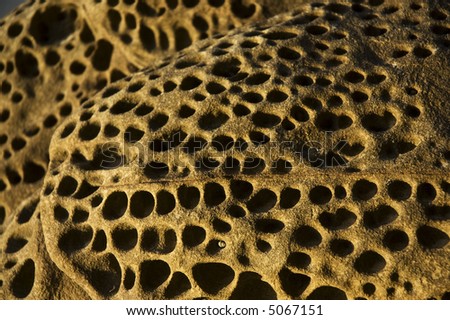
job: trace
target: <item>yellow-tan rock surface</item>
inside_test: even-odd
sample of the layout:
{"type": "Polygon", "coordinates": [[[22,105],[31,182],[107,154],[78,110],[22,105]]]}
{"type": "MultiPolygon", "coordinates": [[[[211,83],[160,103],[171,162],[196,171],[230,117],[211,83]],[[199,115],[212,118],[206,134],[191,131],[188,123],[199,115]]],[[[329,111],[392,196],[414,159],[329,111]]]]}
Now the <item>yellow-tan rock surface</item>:
{"type": "Polygon", "coordinates": [[[294,3],[286,1],[274,6],[274,1],[200,1],[106,1],[64,2],[55,17],[61,31],[51,33],[41,25],[31,28],[36,18],[54,9],[53,4],[23,6],[23,12],[9,17],[1,28],[6,42],[2,88],[5,110],[2,114],[3,148],[1,205],[3,218],[1,289],[5,298],[188,299],[204,297],[214,299],[304,299],[348,298],[393,299],[449,298],[448,243],[450,204],[448,82],[449,70],[449,6],[444,2],[379,1],[294,3]],[[61,59],[54,67],[44,63],[52,49],[61,59]],[[107,42],[113,49],[106,69],[103,49],[107,42]],[[25,132],[34,126],[39,129],[31,136],[25,132]]]}

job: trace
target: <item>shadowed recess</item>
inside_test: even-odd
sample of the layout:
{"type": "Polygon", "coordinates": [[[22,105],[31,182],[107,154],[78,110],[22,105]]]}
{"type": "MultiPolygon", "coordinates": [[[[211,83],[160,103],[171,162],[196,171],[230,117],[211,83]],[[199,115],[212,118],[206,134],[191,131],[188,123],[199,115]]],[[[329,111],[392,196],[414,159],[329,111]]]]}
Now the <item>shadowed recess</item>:
{"type": "Polygon", "coordinates": [[[278,275],[280,279],[282,288],[287,294],[293,298],[298,297],[304,292],[311,282],[311,278],[308,276],[303,274],[295,273],[286,268],[283,268],[278,275]]]}
{"type": "Polygon", "coordinates": [[[229,298],[231,300],[273,300],[277,299],[277,295],[275,291],[270,284],[262,280],[262,276],[254,272],[247,271],[241,273],[236,286],[229,298]]]}
{"type": "Polygon", "coordinates": [[[214,295],[227,286],[232,282],[235,276],[235,273],[233,269],[227,265],[222,263],[210,262],[212,263],[199,263],[194,266],[192,270],[194,279],[203,291],[210,294],[214,295]]]}
{"type": "Polygon", "coordinates": [[[89,226],[79,226],[79,227],[68,230],[62,234],[58,242],[58,246],[61,250],[67,254],[71,254],[76,252],[85,248],[89,245],[92,240],[93,236],[93,229],[89,226]]]}
{"type": "Polygon", "coordinates": [[[306,298],[309,300],[347,300],[347,296],[345,292],[342,290],[338,288],[330,286],[322,286],[317,288],[306,298]]]}
{"type": "Polygon", "coordinates": [[[322,237],[320,233],[315,229],[313,227],[304,225],[296,229],[293,234],[293,240],[298,244],[301,246],[309,248],[312,247],[318,246],[322,241],[322,237]]]}
{"type": "Polygon", "coordinates": [[[30,293],[33,288],[35,280],[35,262],[31,259],[27,259],[20,268],[14,277],[11,283],[11,290],[13,294],[16,298],[23,299],[27,297],[30,293]]]}
{"type": "Polygon", "coordinates": [[[188,277],[183,273],[181,272],[175,272],[172,277],[166,289],[164,294],[167,299],[172,299],[177,297],[187,291],[191,289],[191,284],[188,277]]]}
{"type": "Polygon", "coordinates": [[[381,271],[385,268],[386,264],[386,260],[378,253],[374,251],[369,250],[362,253],[355,261],[354,266],[357,271],[364,274],[375,274],[381,271]]]}
{"type": "Polygon", "coordinates": [[[116,257],[112,253],[108,253],[95,262],[95,264],[91,269],[84,271],[87,275],[89,281],[96,291],[102,295],[103,297],[107,297],[115,295],[119,291],[121,282],[122,274],[121,268],[119,263],[116,257]]]}
{"type": "Polygon", "coordinates": [[[136,191],[132,196],[130,200],[130,211],[133,216],[141,219],[146,217],[150,215],[154,208],[155,204],[155,200],[153,196],[150,192],[144,191],[136,191]]]}
{"type": "Polygon", "coordinates": [[[159,260],[147,260],[142,262],[140,266],[140,284],[143,290],[151,292],[155,290],[165,282],[169,278],[171,271],[170,267],[165,261],[159,260]]]}

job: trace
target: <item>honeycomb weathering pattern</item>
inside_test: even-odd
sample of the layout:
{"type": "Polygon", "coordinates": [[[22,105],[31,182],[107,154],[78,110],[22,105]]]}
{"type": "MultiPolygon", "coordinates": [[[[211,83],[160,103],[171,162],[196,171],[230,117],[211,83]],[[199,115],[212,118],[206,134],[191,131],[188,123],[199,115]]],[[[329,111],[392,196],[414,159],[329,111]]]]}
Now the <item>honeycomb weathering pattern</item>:
{"type": "Polygon", "coordinates": [[[89,299],[89,296],[80,288],[66,275],[56,267],[48,255],[45,245],[38,209],[39,197],[38,193],[32,196],[18,207],[15,215],[15,219],[11,222],[2,238],[1,247],[2,255],[0,260],[2,269],[2,287],[9,288],[9,290],[3,290],[2,299],[89,299]]]}
{"type": "Polygon", "coordinates": [[[267,15],[273,15],[281,7],[252,1],[163,1],[159,0],[137,1],[55,0],[33,1],[26,3],[0,22],[0,155],[2,159],[0,166],[0,204],[7,217],[24,200],[41,187],[48,161],[48,145],[55,128],[94,93],[111,83],[153,63],[157,59],[185,48],[199,40],[260,19],[267,15]]]}
{"type": "MultiPolygon", "coordinates": [[[[33,239],[46,238],[44,250],[27,249],[15,224],[9,224],[2,248],[24,248],[30,256],[7,278],[12,296],[24,299],[23,289],[17,294],[16,283],[46,258],[45,249],[56,266],[49,270],[59,275],[63,287],[70,288],[71,278],[92,298],[125,298],[182,299],[203,297],[241,299],[281,298],[339,299],[343,298],[402,299],[449,298],[448,246],[450,177],[448,173],[449,153],[449,118],[446,110],[448,62],[448,6],[435,0],[424,3],[410,2],[370,1],[353,3],[319,3],[198,43],[191,49],[115,83],[88,100],[56,130],[49,149],[50,161],[40,199],[35,198],[42,219],[43,235],[34,230],[33,239]]],[[[64,297],[84,296],[79,288],[64,297]]]]}

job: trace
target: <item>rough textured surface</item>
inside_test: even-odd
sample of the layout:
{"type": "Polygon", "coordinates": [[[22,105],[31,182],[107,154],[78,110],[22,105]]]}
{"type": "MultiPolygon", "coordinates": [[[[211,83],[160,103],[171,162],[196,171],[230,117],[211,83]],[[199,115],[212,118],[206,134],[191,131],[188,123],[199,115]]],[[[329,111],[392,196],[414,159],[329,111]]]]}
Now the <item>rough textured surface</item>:
{"type": "MultiPolygon", "coordinates": [[[[240,1],[227,2],[221,1],[146,1],[61,1],[51,0],[43,2],[31,1],[21,6],[12,14],[0,22],[0,90],[0,156],[2,160],[0,164],[0,205],[6,216],[22,201],[41,187],[48,161],[48,144],[55,128],[90,96],[107,85],[143,67],[151,65],[166,54],[184,49],[196,41],[263,18],[263,6],[250,0],[247,5],[237,5],[240,1]]],[[[273,10],[266,6],[267,16],[273,10]]]]}
{"type": "MultiPolygon", "coordinates": [[[[194,44],[193,48],[155,63],[161,52],[125,40],[120,27],[107,34],[118,34],[113,52],[122,52],[117,65],[130,62],[139,67],[148,63],[153,66],[110,85],[91,98],[94,89],[72,104],[81,106],[55,131],[49,150],[50,162],[40,196],[32,195],[40,183],[26,189],[10,188],[11,174],[5,180],[7,205],[25,203],[9,217],[2,243],[4,272],[2,285],[7,298],[145,298],[162,299],[207,297],[240,299],[283,298],[335,298],[409,299],[444,298],[449,296],[448,244],[450,201],[448,88],[449,6],[437,1],[421,2],[360,1],[299,6],[298,10],[194,44]],[[21,219],[23,209],[38,203],[43,227],[35,212],[26,224],[21,219]],[[45,291],[50,283],[60,284],[56,294],[45,291]]],[[[108,9],[97,10],[99,18],[111,9],[124,14],[124,5],[108,0],[108,9]]],[[[265,1],[259,12],[277,13],[271,2],[265,1]]],[[[41,152],[45,152],[52,129],[47,138],[39,136],[41,152]]],[[[180,1],[184,6],[207,1],[180,1]]],[[[6,126],[11,134],[17,133],[17,126],[6,126]]],[[[176,40],[165,49],[176,51],[176,40]]],[[[193,43],[203,37],[201,33],[191,37],[193,43]]],[[[21,158],[7,165],[28,163],[21,158]]],[[[36,113],[22,113],[35,119],[36,113]]],[[[24,148],[23,157],[33,151],[24,148]]],[[[200,4],[191,10],[203,11],[200,4]]],[[[231,5],[230,21],[235,19],[231,5]]]]}
{"type": "Polygon", "coordinates": [[[2,277],[2,289],[5,288],[2,295],[2,299],[89,299],[89,296],[80,288],[66,275],[55,266],[48,254],[45,245],[39,211],[37,208],[39,200],[39,195],[34,195],[18,207],[14,215],[15,219],[10,224],[0,243],[2,255],[0,260],[2,277]]]}

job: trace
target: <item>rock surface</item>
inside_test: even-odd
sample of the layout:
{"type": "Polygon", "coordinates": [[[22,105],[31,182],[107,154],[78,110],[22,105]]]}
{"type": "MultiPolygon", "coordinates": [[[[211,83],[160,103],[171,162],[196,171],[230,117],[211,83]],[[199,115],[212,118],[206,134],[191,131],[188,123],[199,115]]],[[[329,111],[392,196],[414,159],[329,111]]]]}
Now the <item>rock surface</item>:
{"type": "Polygon", "coordinates": [[[449,42],[449,6],[439,1],[417,2],[376,1],[358,2],[298,2],[188,0],[184,1],[69,1],[26,5],[2,22],[3,42],[1,83],[3,151],[4,162],[0,163],[0,217],[3,221],[1,289],[5,298],[188,299],[203,297],[214,299],[304,299],[408,299],[447,298],[449,293],[448,246],[450,198],[450,119],[448,110],[449,42]],[[47,61],[55,53],[59,57],[55,65],[47,61]],[[48,23],[58,23],[58,28],[48,28],[48,23]]]}

